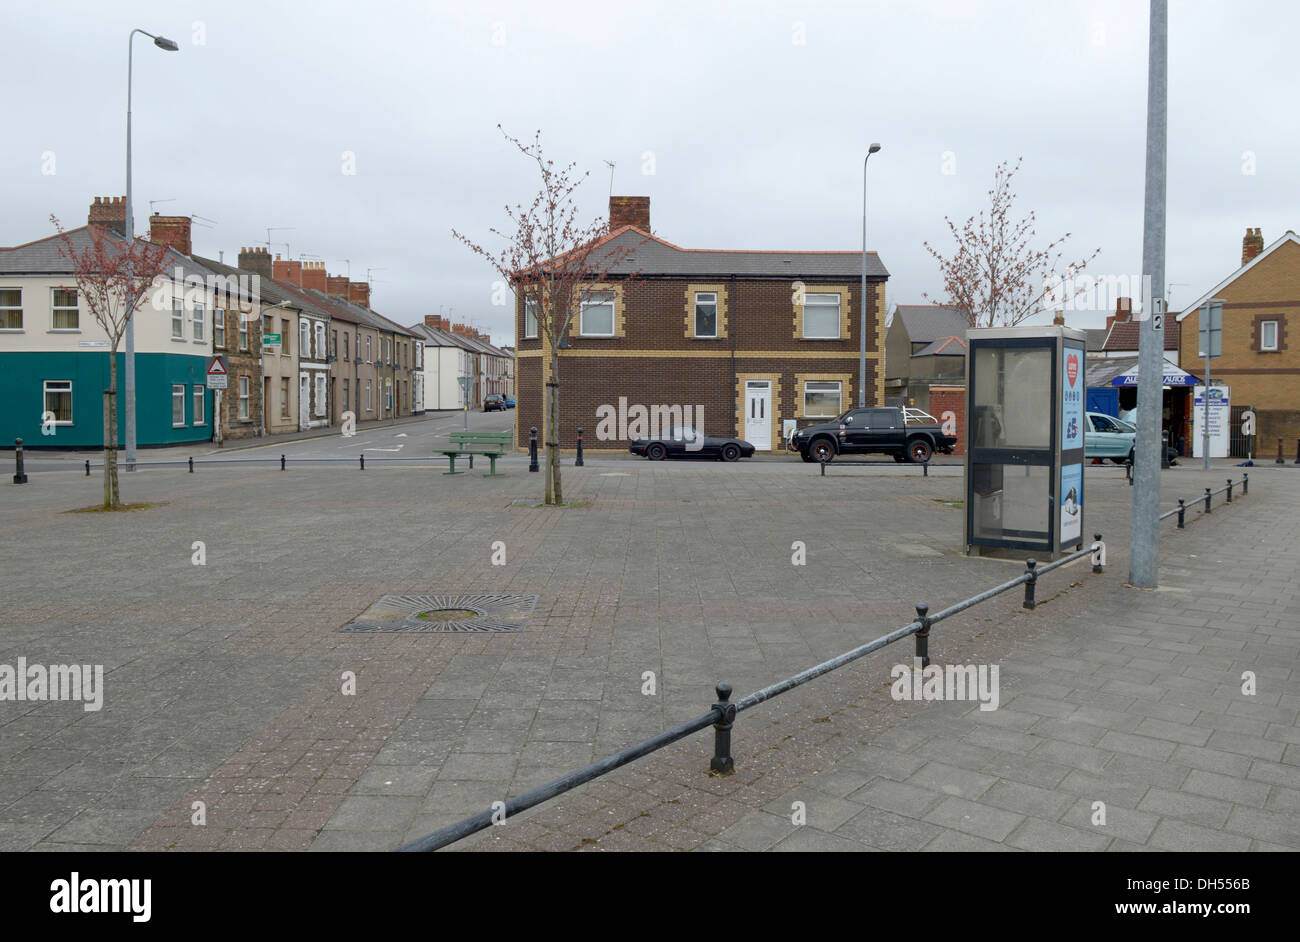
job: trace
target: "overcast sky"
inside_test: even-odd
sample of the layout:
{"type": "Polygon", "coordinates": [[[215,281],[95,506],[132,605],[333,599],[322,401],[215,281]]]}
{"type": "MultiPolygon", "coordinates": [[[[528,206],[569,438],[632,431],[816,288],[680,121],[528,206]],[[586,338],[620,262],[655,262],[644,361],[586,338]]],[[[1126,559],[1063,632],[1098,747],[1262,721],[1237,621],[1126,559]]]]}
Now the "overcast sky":
{"type": "MultiPolygon", "coordinates": [[[[449,235],[453,226],[496,246],[488,228],[504,224],[503,204],[532,199],[537,172],[502,139],[497,123],[525,138],[540,128],[549,157],[590,171],[582,200],[591,217],[606,214],[613,160],[615,194],[649,195],[655,234],[688,248],[857,250],[861,245],[862,157],[872,140],[883,144],[870,163],[868,241],[890,271],[888,304],[921,302],[942,289],[923,241],[950,246],[944,215],[963,220],[984,205],[997,162],[1023,156],[1017,207],[1038,215],[1040,242],[1070,231],[1068,246],[1083,254],[1102,249],[1090,272],[1137,275],[1141,261],[1146,101],[1147,4],[1135,1],[823,3],[621,2],[63,2],[5,5],[6,142],[0,153],[5,189],[0,244],[13,245],[49,234],[51,212],[69,226],[84,224],[90,198],[124,193],[127,35],[134,26],[177,40],[179,53],[164,52],[137,36],[134,93],[134,179],[137,227],[143,230],[151,199],[163,214],[195,214],[194,251],[232,261],[240,247],[271,236],[295,257],[325,260],[331,273],[374,278],[374,309],[405,325],[440,311],[488,330],[496,342],[512,342],[510,308],[492,304],[493,271],[449,235]]],[[[1291,2],[1171,2],[1167,277],[1173,310],[1190,303],[1237,268],[1245,227],[1261,227],[1266,245],[1300,223],[1294,64],[1300,6],[1291,2]]],[[[1071,325],[1099,326],[1100,315],[1070,315],[1071,325]]]]}

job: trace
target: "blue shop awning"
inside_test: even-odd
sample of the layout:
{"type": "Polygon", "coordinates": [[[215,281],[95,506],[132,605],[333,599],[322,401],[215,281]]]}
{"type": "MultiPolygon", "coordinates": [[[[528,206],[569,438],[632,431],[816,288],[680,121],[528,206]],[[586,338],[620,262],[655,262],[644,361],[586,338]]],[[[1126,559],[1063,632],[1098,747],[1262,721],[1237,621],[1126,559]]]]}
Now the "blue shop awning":
{"type": "MultiPolygon", "coordinates": [[[[1166,360],[1163,364],[1163,375],[1162,386],[1179,387],[1194,386],[1202,384],[1200,379],[1166,360]]],[[[1110,380],[1109,385],[1117,387],[1127,386],[1137,387],[1139,379],[1139,367],[1135,365],[1130,369],[1118,374],[1110,380]]]]}

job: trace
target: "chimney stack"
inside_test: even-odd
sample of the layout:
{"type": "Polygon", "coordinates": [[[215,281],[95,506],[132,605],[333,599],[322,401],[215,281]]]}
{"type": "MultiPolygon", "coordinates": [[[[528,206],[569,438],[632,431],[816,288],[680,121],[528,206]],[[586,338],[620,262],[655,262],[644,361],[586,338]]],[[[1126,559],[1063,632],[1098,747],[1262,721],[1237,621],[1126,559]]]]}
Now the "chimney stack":
{"type": "Polygon", "coordinates": [[[191,238],[191,216],[163,216],[155,212],[149,219],[150,223],[149,241],[158,244],[166,244],[181,254],[187,256],[192,255],[191,238]]]}
{"type": "Polygon", "coordinates": [[[277,253],[273,262],[273,276],[276,281],[283,281],[301,287],[302,283],[302,261],[282,260],[277,253]]]}
{"type": "Polygon", "coordinates": [[[349,287],[349,279],[345,276],[327,276],[327,284],[326,293],[331,296],[346,299],[348,295],[349,287]]]}
{"type": "Polygon", "coordinates": [[[323,293],[327,291],[328,276],[324,262],[307,262],[303,264],[301,286],[306,290],[314,289],[323,293]]]}
{"type": "Polygon", "coordinates": [[[1064,310],[1057,310],[1055,314],[1053,322],[1054,326],[1065,326],[1064,310]]]}
{"type": "Polygon", "coordinates": [[[241,247],[238,259],[238,267],[243,270],[249,271],[257,275],[261,278],[272,279],[272,264],[270,256],[266,248],[256,247],[241,247]]]}
{"type": "Polygon", "coordinates": [[[120,235],[125,235],[126,210],[125,197],[95,197],[93,204],[89,207],[88,225],[96,225],[106,227],[115,231],[120,235]]]}
{"type": "Polygon", "coordinates": [[[631,226],[647,234],[650,234],[650,198],[639,196],[610,196],[609,227],[611,232],[626,226],[631,226]]]}
{"type": "Polygon", "coordinates": [[[1243,267],[1256,257],[1263,252],[1264,245],[1261,228],[1247,228],[1246,233],[1243,239],[1241,263],[1243,267]]]}
{"type": "Polygon", "coordinates": [[[368,282],[353,282],[349,282],[347,300],[368,309],[370,306],[370,286],[368,282]]]}

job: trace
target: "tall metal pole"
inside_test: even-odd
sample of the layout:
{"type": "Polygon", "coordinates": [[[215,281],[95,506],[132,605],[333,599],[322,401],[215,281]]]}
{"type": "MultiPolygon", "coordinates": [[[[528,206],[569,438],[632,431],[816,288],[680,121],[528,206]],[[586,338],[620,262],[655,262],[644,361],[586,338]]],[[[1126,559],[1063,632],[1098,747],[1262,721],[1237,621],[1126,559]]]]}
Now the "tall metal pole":
{"type": "Polygon", "coordinates": [[[870,155],[880,150],[879,143],[872,143],[864,159],[863,168],[862,256],[862,262],[860,292],[860,350],[859,379],[857,403],[859,408],[865,407],[866,371],[867,288],[867,165],[870,155]]]}
{"type": "MultiPolygon", "coordinates": [[[[1140,330],[1137,432],[1135,447],[1134,498],[1131,531],[1130,584],[1140,588],[1156,588],[1158,581],[1161,422],[1162,418],[1164,328],[1153,329],[1149,318],[1140,330]]],[[[1143,249],[1144,310],[1149,317],[1164,307],[1167,136],[1167,0],[1150,0],[1147,144],[1145,186],[1143,249]]]]}
{"type": "Polygon", "coordinates": [[[1210,334],[1207,330],[1205,366],[1203,406],[1203,433],[1202,437],[1203,457],[1203,470],[1209,471],[1210,467],[1209,401],[1211,361],[1210,350],[1210,334]]]}
{"type": "MultiPolygon", "coordinates": [[[[132,311],[125,328],[125,399],[126,469],[129,473],[135,470],[137,438],[134,315],[132,311]]],[[[128,252],[133,246],[132,167],[132,131],[131,127],[132,101],[133,38],[138,29],[132,29],[128,39],[128,90],[125,205],[125,235],[128,252]]],[[[117,447],[117,442],[112,442],[113,448],[117,447]]]]}

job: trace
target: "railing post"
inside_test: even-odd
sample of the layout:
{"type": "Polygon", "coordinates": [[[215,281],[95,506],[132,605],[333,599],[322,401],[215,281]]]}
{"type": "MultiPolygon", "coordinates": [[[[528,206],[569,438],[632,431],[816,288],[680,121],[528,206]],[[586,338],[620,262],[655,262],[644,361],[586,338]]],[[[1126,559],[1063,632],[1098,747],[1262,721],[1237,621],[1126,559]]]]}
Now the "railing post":
{"type": "Polygon", "coordinates": [[[1025,609],[1034,609],[1036,605],[1035,596],[1035,589],[1037,576],[1036,569],[1036,560],[1029,557],[1026,561],[1026,571],[1028,578],[1025,584],[1025,596],[1022,605],[1025,609]]]}
{"type": "Polygon", "coordinates": [[[1126,479],[1129,485],[1133,486],[1133,465],[1132,460],[1126,459],[1125,466],[1126,479]]]}
{"type": "Polygon", "coordinates": [[[191,455],[188,459],[188,469],[189,473],[193,473],[194,468],[193,465],[193,458],[191,455]]]}
{"type": "Polygon", "coordinates": [[[923,464],[923,477],[928,477],[928,470],[929,460],[927,459],[923,464]]]}
{"type": "Polygon", "coordinates": [[[1279,436],[1277,447],[1277,456],[1275,462],[1277,464],[1284,464],[1285,462],[1283,455],[1283,439],[1279,436]]]}
{"type": "Polygon", "coordinates": [[[1227,479],[1226,502],[1231,503],[1233,499],[1232,493],[1233,483],[1231,478],[1227,479]]]}
{"type": "Polygon", "coordinates": [[[85,472],[87,477],[91,476],[90,475],[90,461],[87,459],[85,462],[85,472]]]}
{"type": "Polygon", "coordinates": [[[1211,513],[1211,489],[1206,486],[1204,499],[1205,503],[1205,513],[1211,513]]]}
{"type": "Polygon", "coordinates": [[[283,453],[280,457],[280,470],[283,471],[285,470],[286,461],[286,457],[283,453]]]}
{"type": "Polygon", "coordinates": [[[930,662],[928,651],[928,644],[931,626],[931,621],[928,615],[928,603],[919,603],[915,606],[917,614],[917,620],[922,624],[915,636],[915,656],[923,670],[930,662]]]}
{"type": "Polygon", "coordinates": [[[1106,562],[1106,548],[1101,533],[1094,533],[1094,544],[1092,550],[1092,569],[1093,573],[1103,573],[1106,562]]]}
{"type": "Polygon", "coordinates": [[[720,682],[715,688],[718,701],[711,706],[720,713],[720,719],[714,723],[715,735],[715,752],[710,762],[710,771],[722,775],[728,775],[734,773],[734,760],[731,754],[731,732],[736,714],[736,705],[729,702],[732,691],[732,685],[720,682]]]}
{"type": "Polygon", "coordinates": [[[1180,498],[1178,500],[1178,517],[1177,528],[1181,529],[1185,529],[1185,508],[1184,499],[1180,498]]]}
{"type": "Polygon", "coordinates": [[[1248,496],[1248,473],[1243,472],[1242,491],[1242,496],[1248,496]]]}
{"type": "Polygon", "coordinates": [[[535,426],[530,428],[529,454],[530,462],[528,472],[539,472],[537,445],[537,429],[535,426]]]}
{"type": "Polygon", "coordinates": [[[359,455],[360,465],[360,470],[363,471],[365,470],[364,454],[359,455]]]}
{"type": "Polygon", "coordinates": [[[820,474],[823,478],[825,476],[825,472],[828,461],[823,458],[819,459],[820,469],[820,474]]]}
{"type": "Polygon", "coordinates": [[[575,467],[580,467],[584,466],[583,449],[583,427],[577,428],[577,451],[575,463],[575,467]]]}
{"type": "Polygon", "coordinates": [[[28,483],[28,477],[24,470],[23,440],[20,438],[15,438],[16,446],[15,459],[16,465],[13,480],[13,484],[23,484],[28,483]]]}

